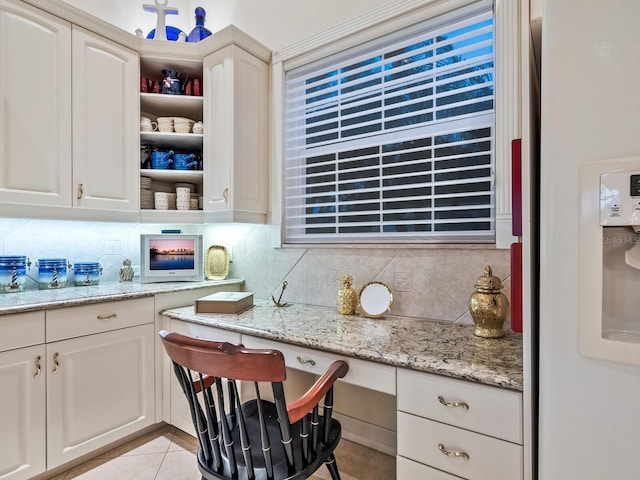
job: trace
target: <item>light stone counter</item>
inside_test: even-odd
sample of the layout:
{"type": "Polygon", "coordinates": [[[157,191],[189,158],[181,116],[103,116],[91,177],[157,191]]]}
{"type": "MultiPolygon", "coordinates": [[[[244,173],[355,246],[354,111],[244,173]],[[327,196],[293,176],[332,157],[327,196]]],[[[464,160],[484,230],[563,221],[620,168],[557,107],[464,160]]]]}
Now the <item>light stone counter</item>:
{"type": "Polygon", "coordinates": [[[235,279],[227,279],[220,281],[185,282],[170,282],[142,284],[136,281],[130,282],[105,283],[92,286],[68,286],[64,288],[45,290],[27,290],[23,292],[0,294],[0,315],[12,314],[38,310],[82,305],[109,301],[122,300],[150,296],[157,294],[174,292],[225,285],[243,285],[245,280],[235,279]]]}
{"type": "Polygon", "coordinates": [[[484,339],[473,336],[473,326],[390,315],[384,318],[368,318],[357,315],[345,316],[338,314],[335,308],[293,304],[280,308],[267,301],[256,300],[254,307],[240,314],[195,314],[193,306],[167,310],[162,313],[169,317],[277,341],[387,364],[519,391],[523,390],[522,345],[522,335],[510,333],[500,339],[484,339]]]}

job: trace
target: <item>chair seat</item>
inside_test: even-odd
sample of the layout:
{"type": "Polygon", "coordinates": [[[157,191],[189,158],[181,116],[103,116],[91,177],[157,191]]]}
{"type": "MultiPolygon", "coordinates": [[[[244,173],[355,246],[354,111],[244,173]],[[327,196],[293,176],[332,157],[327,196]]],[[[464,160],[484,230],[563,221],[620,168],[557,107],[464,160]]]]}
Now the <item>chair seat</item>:
{"type": "MultiPolygon", "coordinates": [[[[332,419],[327,443],[318,442],[316,452],[310,452],[308,461],[305,466],[301,453],[300,421],[291,425],[292,440],[293,444],[295,468],[293,471],[298,473],[292,474],[287,466],[286,455],[280,439],[280,428],[275,403],[262,401],[270,444],[275,478],[288,480],[305,479],[312,475],[321,465],[327,457],[336,447],[341,437],[341,427],[338,421],[332,419]]],[[[246,402],[242,405],[245,423],[249,434],[252,457],[256,480],[267,480],[264,457],[262,453],[257,402],[255,399],[246,402]]],[[[199,447],[198,452],[198,464],[204,479],[210,480],[231,478],[228,460],[226,452],[222,451],[223,463],[223,471],[219,473],[212,470],[211,465],[207,463],[199,447]]],[[[239,431],[236,427],[232,416],[231,421],[233,439],[239,480],[248,479],[247,473],[243,457],[239,431]]]]}

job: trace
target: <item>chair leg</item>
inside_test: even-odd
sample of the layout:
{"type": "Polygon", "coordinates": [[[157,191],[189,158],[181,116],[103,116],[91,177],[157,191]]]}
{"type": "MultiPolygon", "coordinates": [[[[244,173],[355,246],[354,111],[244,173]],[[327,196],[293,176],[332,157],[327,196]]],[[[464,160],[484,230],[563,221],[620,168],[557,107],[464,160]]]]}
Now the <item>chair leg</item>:
{"type": "Polygon", "coordinates": [[[325,464],[330,474],[332,480],[341,480],[341,479],[337,466],[335,456],[332,454],[329,458],[327,462],[325,462],[325,464]]]}

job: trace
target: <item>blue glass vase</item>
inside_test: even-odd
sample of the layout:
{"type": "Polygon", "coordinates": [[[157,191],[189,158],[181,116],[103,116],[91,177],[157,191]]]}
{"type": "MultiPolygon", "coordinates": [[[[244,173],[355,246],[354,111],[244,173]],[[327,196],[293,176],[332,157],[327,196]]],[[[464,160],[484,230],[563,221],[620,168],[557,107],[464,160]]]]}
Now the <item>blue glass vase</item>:
{"type": "Polygon", "coordinates": [[[197,7],[195,10],[196,25],[187,37],[186,42],[197,42],[211,35],[213,33],[204,26],[206,14],[205,10],[201,7],[197,7]]]}

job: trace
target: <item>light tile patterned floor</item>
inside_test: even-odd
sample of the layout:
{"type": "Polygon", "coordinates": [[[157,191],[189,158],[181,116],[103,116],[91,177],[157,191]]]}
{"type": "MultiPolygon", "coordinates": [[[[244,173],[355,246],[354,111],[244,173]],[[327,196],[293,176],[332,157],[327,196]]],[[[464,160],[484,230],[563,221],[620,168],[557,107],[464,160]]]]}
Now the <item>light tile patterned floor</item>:
{"type": "MultiPolygon", "coordinates": [[[[197,442],[194,438],[171,426],[164,426],[156,430],[96,457],[65,472],[51,478],[51,480],[200,480],[200,475],[196,464],[195,453],[197,449],[197,442]]],[[[395,458],[343,439],[335,452],[342,480],[395,480],[395,458]]],[[[311,478],[315,480],[327,480],[331,478],[324,466],[311,478]]]]}

